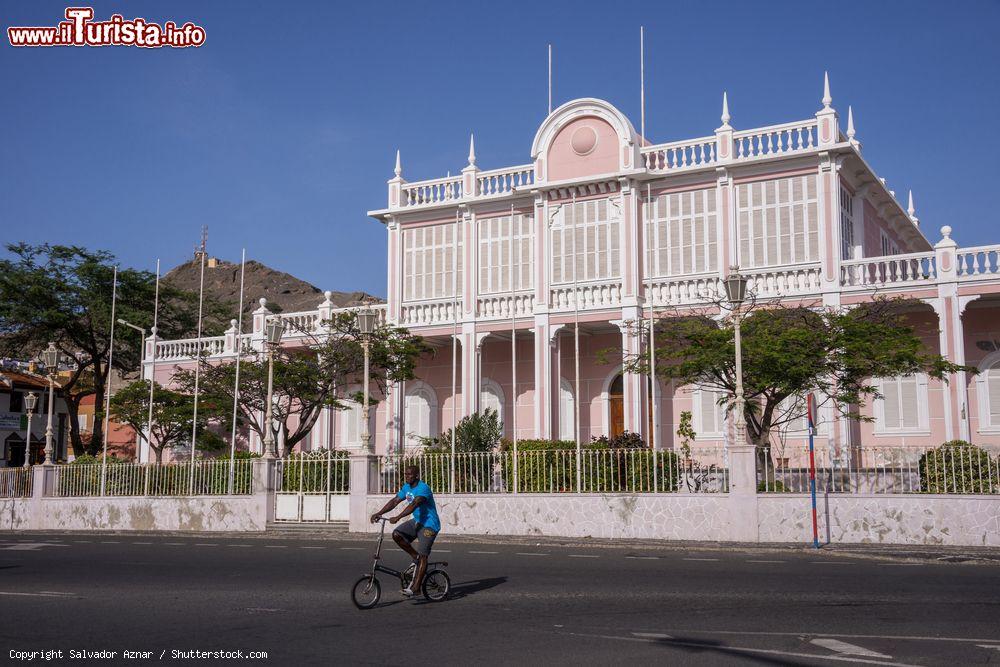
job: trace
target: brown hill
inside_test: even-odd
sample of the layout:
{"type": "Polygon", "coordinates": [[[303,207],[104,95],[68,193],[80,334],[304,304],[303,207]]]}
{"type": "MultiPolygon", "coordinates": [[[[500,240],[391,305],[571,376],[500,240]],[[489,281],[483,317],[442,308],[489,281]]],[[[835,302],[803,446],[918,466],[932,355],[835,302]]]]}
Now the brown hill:
{"type": "MultiPolygon", "coordinates": [[[[265,297],[272,312],[292,312],[316,309],[324,299],[323,292],[312,284],[253,260],[248,260],[246,264],[243,307],[244,317],[257,308],[260,297],[265,297]]],[[[209,257],[205,269],[205,289],[206,299],[214,300],[218,306],[235,314],[234,308],[239,298],[240,280],[240,264],[209,257]]],[[[199,289],[200,258],[196,258],[171,270],[164,276],[164,280],[176,288],[196,293],[199,289]]],[[[348,293],[333,291],[330,299],[339,307],[358,305],[366,299],[379,304],[383,300],[360,291],[348,293]]]]}

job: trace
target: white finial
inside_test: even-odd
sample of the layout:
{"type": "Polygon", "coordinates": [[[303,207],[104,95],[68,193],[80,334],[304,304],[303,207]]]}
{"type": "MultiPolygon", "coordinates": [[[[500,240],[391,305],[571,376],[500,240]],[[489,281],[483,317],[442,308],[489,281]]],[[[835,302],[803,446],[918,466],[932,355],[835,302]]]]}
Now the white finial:
{"type": "Polygon", "coordinates": [[[151,337],[155,337],[158,330],[158,328],[154,326],[155,327],[151,327],[150,335],[151,337]]]}
{"type": "Polygon", "coordinates": [[[232,319],[230,320],[231,328],[234,329],[235,329],[237,325],[237,319],[232,319]]]}
{"type": "Polygon", "coordinates": [[[724,90],[723,96],[723,100],[721,120],[723,124],[723,127],[728,127],[731,119],[728,104],[727,92],[724,90]]]}
{"type": "Polygon", "coordinates": [[[400,177],[402,172],[401,165],[401,161],[400,152],[397,148],[395,165],[394,172],[396,177],[400,177]]]}
{"type": "Polygon", "coordinates": [[[468,160],[469,166],[475,166],[476,156],[475,157],[474,134],[470,134],[470,139],[468,160]]]}
{"type": "Polygon", "coordinates": [[[266,308],[267,299],[265,297],[261,297],[259,300],[259,304],[261,308],[266,308]]]}
{"type": "Polygon", "coordinates": [[[824,91],[822,101],[825,109],[830,108],[832,102],[832,98],[830,92],[830,88],[828,74],[827,72],[824,72],[824,91]]]}
{"type": "Polygon", "coordinates": [[[950,240],[950,235],[952,231],[951,227],[946,225],[942,227],[940,231],[944,240],[950,240]]]}
{"type": "Polygon", "coordinates": [[[853,117],[852,107],[849,105],[848,109],[847,132],[847,136],[849,140],[852,144],[855,143],[855,134],[856,134],[853,117]]]}
{"type": "Polygon", "coordinates": [[[333,292],[329,290],[325,290],[327,291],[324,291],[324,296],[326,301],[331,301],[332,293],[333,292]]]}
{"type": "Polygon", "coordinates": [[[915,214],[915,207],[914,207],[912,190],[910,190],[908,196],[908,207],[907,212],[909,217],[915,226],[919,226],[919,218],[915,214]]]}

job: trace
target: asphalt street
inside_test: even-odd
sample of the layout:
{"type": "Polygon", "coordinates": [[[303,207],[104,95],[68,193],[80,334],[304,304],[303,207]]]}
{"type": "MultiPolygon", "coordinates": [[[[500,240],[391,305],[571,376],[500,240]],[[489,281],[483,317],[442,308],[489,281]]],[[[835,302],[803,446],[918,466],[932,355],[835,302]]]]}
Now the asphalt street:
{"type": "MultiPolygon", "coordinates": [[[[259,537],[144,535],[24,534],[0,537],[0,636],[6,661],[25,661],[33,651],[63,651],[51,664],[95,664],[161,662],[308,664],[557,664],[826,665],[848,663],[899,665],[960,665],[1000,663],[1000,564],[872,559],[848,553],[677,548],[460,540],[441,535],[434,557],[448,561],[454,594],[441,604],[401,598],[398,585],[384,576],[382,605],[368,612],[355,609],[348,596],[351,585],[368,567],[375,542],[351,536],[259,537]]],[[[387,565],[405,566],[406,558],[387,542],[387,565]]]]}

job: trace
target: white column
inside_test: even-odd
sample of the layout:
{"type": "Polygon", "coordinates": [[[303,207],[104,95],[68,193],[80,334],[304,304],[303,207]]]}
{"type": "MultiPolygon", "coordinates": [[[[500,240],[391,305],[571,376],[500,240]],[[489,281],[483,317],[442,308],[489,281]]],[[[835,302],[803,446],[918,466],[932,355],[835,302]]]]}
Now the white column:
{"type": "MultiPolygon", "coordinates": [[[[623,390],[624,430],[640,434],[645,439],[649,437],[646,417],[648,402],[646,395],[647,382],[644,382],[644,376],[638,374],[625,372],[623,376],[623,390]]],[[[623,358],[633,358],[641,352],[638,326],[640,326],[641,320],[638,308],[622,308],[623,319],[611,322],[620,328],[622,339],[622,348],[623,358]]]]}

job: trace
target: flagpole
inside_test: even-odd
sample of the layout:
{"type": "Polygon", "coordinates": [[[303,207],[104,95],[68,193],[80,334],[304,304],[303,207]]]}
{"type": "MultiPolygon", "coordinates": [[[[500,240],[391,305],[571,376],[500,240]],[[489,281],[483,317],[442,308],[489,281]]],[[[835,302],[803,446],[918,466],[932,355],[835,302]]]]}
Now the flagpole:
{"type": "Polygon", "coordinates": [[[236,352],[235,361],[236,365],[233,401],[233,410],[231,430],[230,461],[230,468],[228,484],[228,492],[231,496],[234,491],[234,476],[236,441],[237,416],[239,396],[240,371],[242,344],[242,321],[244,298],[245,248],[243,248],[241,256],[240,283],[240,292],[238,309],[237,328],[235,336],[235,344],[236,352]]]}
{"type": "MultiPolygon", "coordinates": [[[[514,458],[513,472],[514,482],[514,493],[518,491],[519,472],[517,422],[517,381],[516,358],[516,301],[514,259],[517,247],[515,240],[515,224],[514,207],[511,203],[511,249],[510,264],[511,312],[511,338],[512,372],[512,435],[514,458]]],[[[517,273],[517,279],[521,278],[517,273]]]]}
{"type": "Polygon", "coordinates": [[[641,140],[645,146],[645,104],[644,81],[644,27],[640,25],[640,83],[641,89],[640,93],[641,111],[641,140]]]}
{"type": "MultiPolygon", "coordinates": [[[[449,492],[454,494],[455,482],[455,462],[457,425],[456,416],[457,390],[457,356],[458,334],[458,287],[457,282],[458,238],[460,214],[456,211],[453,245],[452,280],[453,302],[453,334],[452,357],[452,421],[449,466],[449,475],[450,481],[449,492]]],[[[469,390],[463,386],[463,391],[469,390]]]]}
{"type": "Polygon", "coordinates": [[[158,258],[156,264],[156,277],[154,303],[154,317],[151,332],[153,339],[153,347],[151,355],[150,376],[150,389],[147,422],[147,464],[150,452],[151,454],[152,431],[153,409],[155,375],[156,359],[156,335],[158,327],[158,308],[160,273],[160,259],[158,258]]]}
{"type": "Polygon", "coordinates": [[[196,439],[200,374],[200,368],[202,344],[203,307],[204,285],[204,275],[206,252],[206,247],[203,236],[201,251],[200,286],[199,291],[199,303],[196,352],[194,399],[192,426],[189,484],[189,493],[193,494],[194,482],[194,468],[196,445],[196,439]]]}
{"type": "MultiPolygon", "coordinates": [[[[649,378],[650,403],[649,401],[651,431],[650,440],[653,456],[653,474],[654,490],[658,490],[658,463],[657,440],[658,433],[657,412],[658,404],[655,356],[655,319],[653,299],[653,258],[651,252],[647,252],[647,259],[646,264],[648,283],[646,298],[649,304],[649,378]]],[[[650,232],[649,237],[645,239],[647,249],[652,249],[651,239],[654,233],[653,229],[653,207],[650,186],[647,182],[646,218],[649,223],[647,228],[650,232]]]]}
{"type": "Polygon", "coordinates": [[[574,402],[575,422],[576,456],[576,473],[577,493],[582,492],[582,454],[580,412],[581,399],[580,394],[580,356],[579,333],[579,300],[577,250],[577,222],[576,197],[574,192],[572,201],[573,225],[571,238],[573,250],[573,282],[574,288],[573,295],[574,308],[575,388],[576,398],[574,402]]]}
{"type": "Polygon", "coordinates": [[[552,114],[552,45],[548,43],[548,114],[552,114]]]}
{"type": "Polygon", "coordinates": [[[113,292],[111,314],[111,323],[108,366],[107,371],[107,379],[105,389],[105,403],[103,437],[103,448],[100,495],[104,497],[106,488],[107,458],[110,403],[112,376],[113,352],[116,317],[117,283],[117,274],[118,268],[116,264],[113,274],[113,292]]]}

